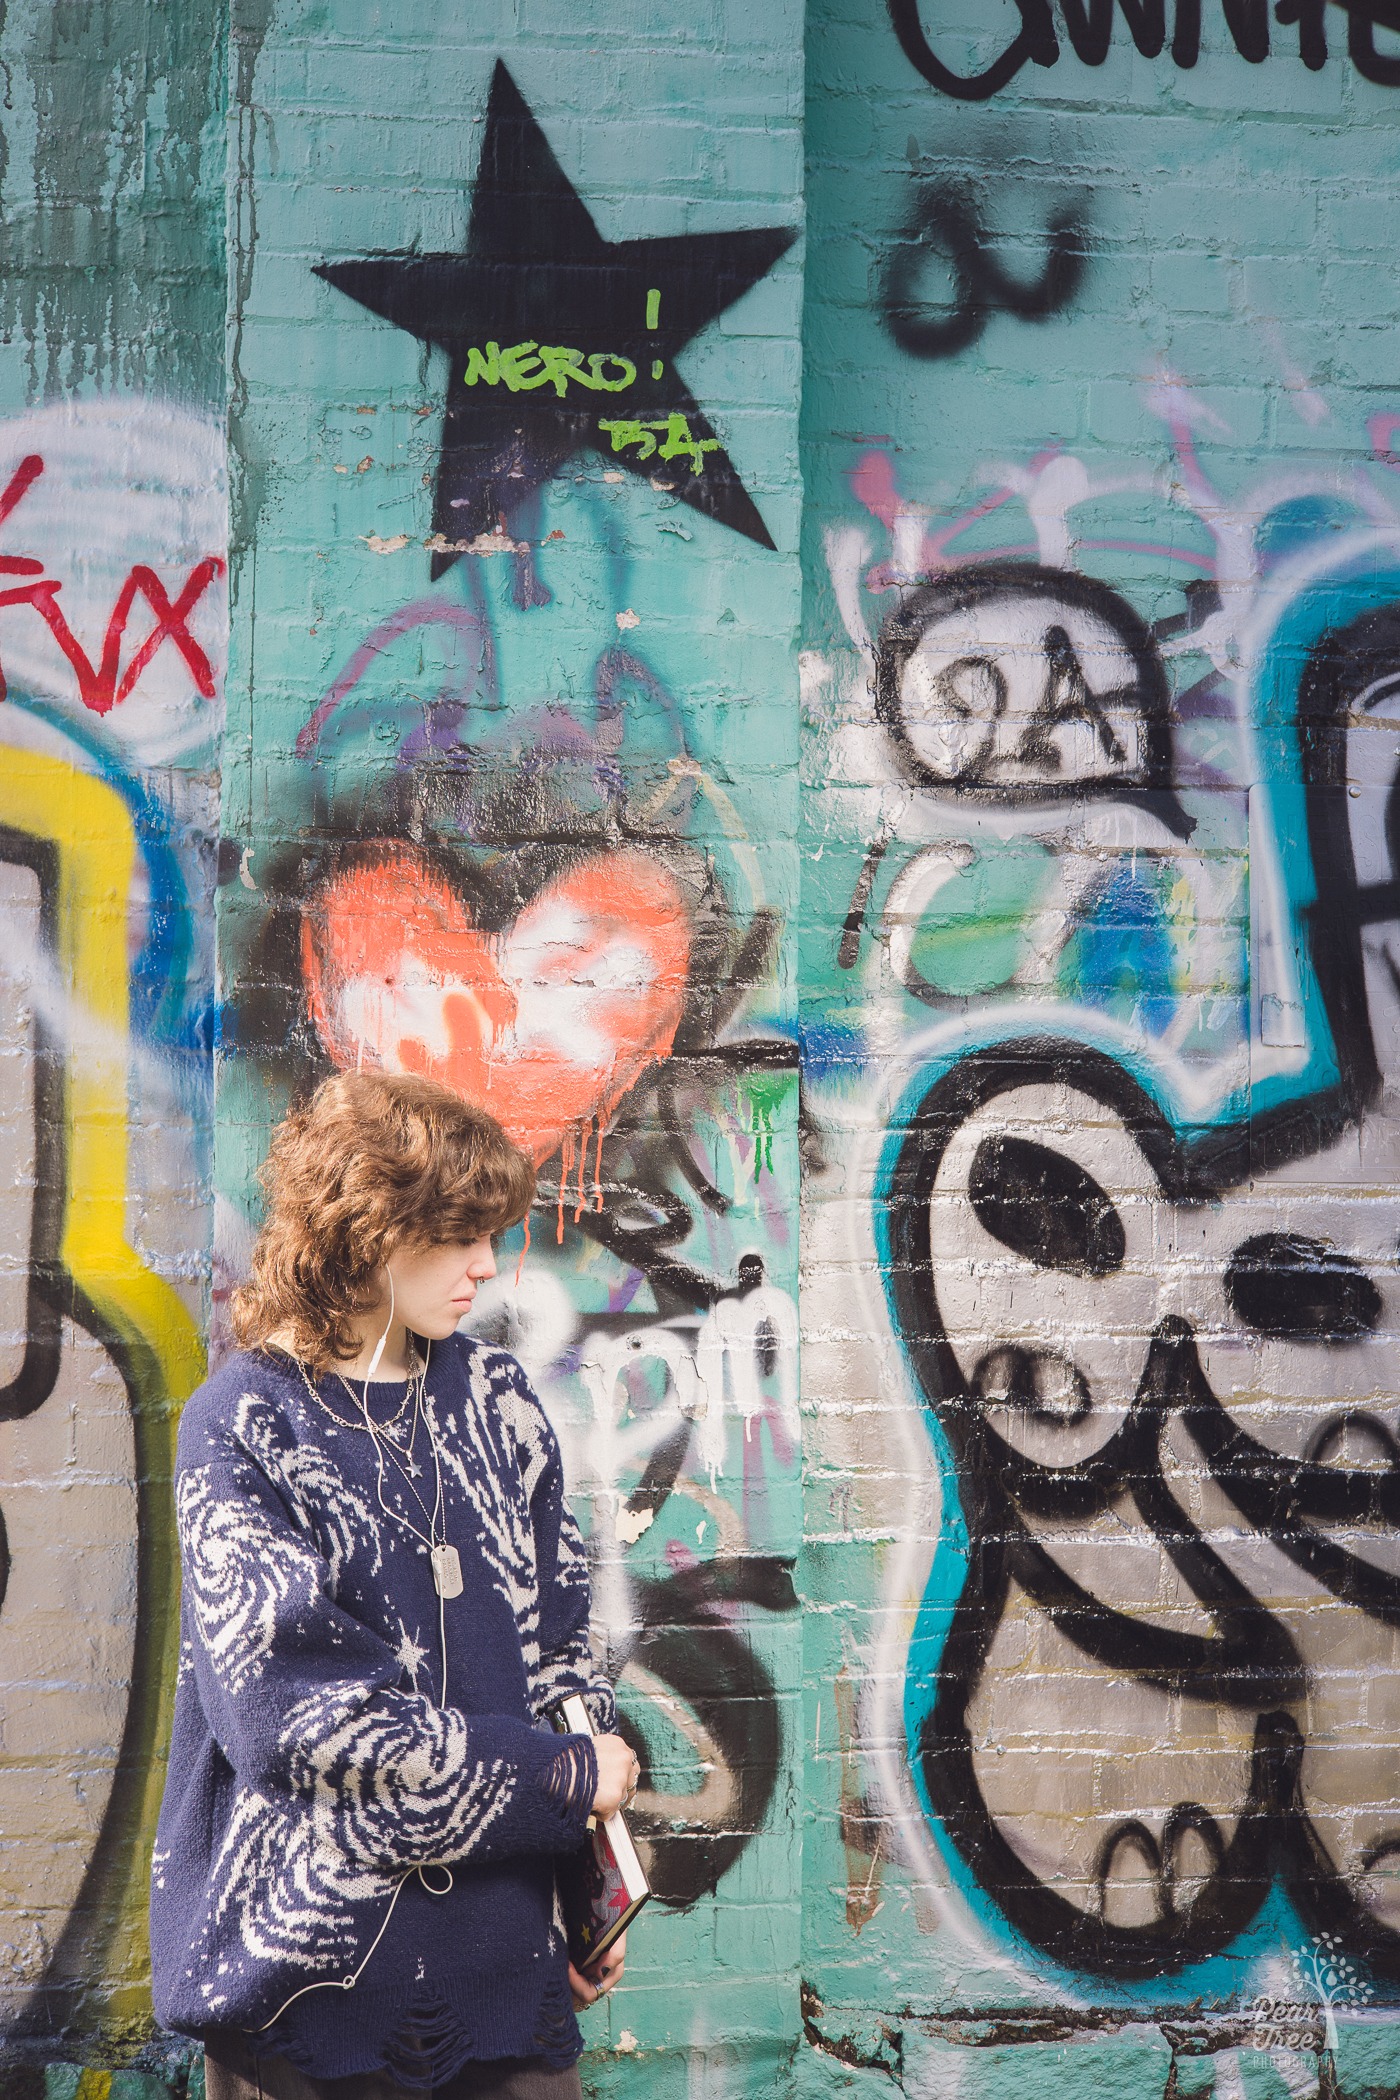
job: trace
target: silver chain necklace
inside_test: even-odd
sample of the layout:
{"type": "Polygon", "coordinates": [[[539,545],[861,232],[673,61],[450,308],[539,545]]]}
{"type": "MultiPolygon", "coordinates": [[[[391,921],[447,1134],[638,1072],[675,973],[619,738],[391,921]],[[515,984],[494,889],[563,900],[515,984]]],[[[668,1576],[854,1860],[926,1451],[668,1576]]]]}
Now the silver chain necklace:
{"type": "MultiPolygon", "coordinates": [[[[374,1429],[395,1439],[399,1438],[399,1428],[414,1392],[414,1372],[410,1370],[403,1397],[393,1414],[384,1421],[375,1421],[374,1429]]],[[[337,1372],[336,1377],[352,1403],[363,1416],[368,1412],[367,1403],[368,1381],[365,1381],[365,1395],[359,1400],[345,1375],[337,1372]]]]}
{"type": "MultiPolygon", "coordinates": [[[[426,1422],[436,1477],[435,1507],[431,1516],[409,1480],[408,1484],[429,1522],[427,1538],[407,1519],[386,1504],[383,1492],[383,1461],[386,1450],[404,1470],[390,1442],[383,1444],[368,1410],[366,1380],[361,1422],[346,1422],[323,1400],[300,1358],[294,1360],[312,1397],[341,1427],[366,1429],[375,1447],[377,1463],[377,1492],[381,1510],[402,1525],[429,1553],[437,1597],[442,1660],[440,1705],[448,1704],[448,1678],[446,1600],[462,1594],[463,1584],[458,1551],[445,1540],[441,1460],[426,1389],[428,1363],[425,1357],[420,1376],[409,1381],[415,1400],[409,1439],[409,1460],[420,1411],[426,1422]]],[[[384,1919],[364,1956],[346,1976],[314,1982],[297,1988],[257,2031],[262,2034],[275,2025],[298,1998],[325,1989],[351,1990],[357,1984],[387,1932],[403,1888],[416,1875],[427,1894],[441,1898],[454,1889],[453,1867],[446,1863],[429,1861],[409,1869],[397,1878],[384,1919]],[[435,1872],[444,1878],[437,1886],[428,1877],[435,1872]]],[[[341,1379],[352,1401],[356,1398],[348,1383],[341,1379]]]]}
{"type": "Polygon", "coordinates": [[[365,1381],[363,1396],[357,1395],[344,1374],[338,1371],[334,1374],[356,1411],[357,1418],[348,1420],[340,1415],[330,1405],[310,1378],[303,1360],[294,1358],[310,1395],[338,1426],[346,1429],[363,1430],[369,1425],[372,1433],[377,1430],[393,1436],[415,1394],[415,1384],[420,1394],[426,1369],[420,1362],[414,1348],[403,1396],[393,1414],[383,1422],[375,1422],[368,1414],[368,1397],[369,1381],[365,1381]]]}
{"type": "MultiPolygon", "coordinates": [[[[464,1587],[458,1550],[447,1541],[443,1516],[443,1488],[441,1459],[426,1390],[427,1363],[423,1364],[416,1378],[411,1376],[403,1402],[391,1422],[399,1422],[412,1394],[414,1405],[408,1446],[410,1464],[412,1460],[412,1443],[420,1412],[426,1423],[434,1465],[436,1491],[433,1510],[429,1512],[391,1438],[381,1443],[380,1431],[388,1425],[375,1423],[367,1408],[368,1380],[359,1403],[362,1420],[348,1423],[324,1399],[310,1377],[305,1364],[298,1358],[297,1365],[307,1390],[329,1416],[343,1428],[365,1429],[374,1443],[377,1465],[377,1495],[382,1512],[396,1521],[427,1551],[439,1599],[453,1598],[461,1594],[464,1587]],[[394,1462],[429,1525],[426,1535],[408,1518],[384,1501],[384,1459],[386,1455],[394,1462]]],[[[357,1397],[343,1376],[337,1375],[353,1403],[357,1397]]]]}
{"type": "Polygon", "coordinates": [[[405,1452],[401,1453],[392,1443],[386,1446],[386,1453],[402,1477],[405,1484],[431,1528],[435,1521],[414,1484],[422,1468],[413,1460],[413,1447],[422,1410],[416,1403],[405,1442],[405,1452]]]}

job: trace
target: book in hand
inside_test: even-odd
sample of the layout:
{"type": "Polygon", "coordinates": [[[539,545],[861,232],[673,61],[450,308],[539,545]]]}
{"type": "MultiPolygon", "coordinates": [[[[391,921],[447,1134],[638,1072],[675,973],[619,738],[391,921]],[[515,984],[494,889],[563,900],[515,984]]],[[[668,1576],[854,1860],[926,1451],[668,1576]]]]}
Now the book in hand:
{"type": "MultiPolygon", "coordinates": [[[[622,1813],[620,1809],[608,1818],[590,1818],[588,1839],[578,1853],[556,1858],[556,1870],[571,1961],[581,1973],[593,1966],[624,1931],[650,1897],[650,1887],[622,1813]]],[[[583,1698],[573,1694],[550,1709],[550,1719],[557,1732],[591,1736],[594,1732],[583,1698]]]]}

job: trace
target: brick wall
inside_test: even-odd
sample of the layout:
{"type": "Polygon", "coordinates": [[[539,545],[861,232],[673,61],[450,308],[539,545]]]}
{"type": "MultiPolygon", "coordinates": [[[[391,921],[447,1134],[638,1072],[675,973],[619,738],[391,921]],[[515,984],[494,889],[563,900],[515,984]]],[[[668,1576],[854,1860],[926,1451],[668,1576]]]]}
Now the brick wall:
{"type": "Polygon", "coordinates": [[[144,1915],[151,1829],[163,1778],[176,1596],[169,1481],[174,1411],[202,1376],[209,1275],[213,922],[226,614],[222,14],[206,6],[154,11],[120,5],[15,9],[0,27],[5,93],[0,128],[0,507],[4,581],[0,599],[0,887],[4,900],[0,1375],[0,2001],[6,2094],[73,2092],[81,2059],[130,2054],[150,2030],[144,1915]]]}
{"type": "Polygon", "coordinates": [[[587,2089],[621,2095],[1385,2094],[1400,2082],[1395,1529],[1394,791],[1400,639],[1391,237],[1400,44],[1341,7],[1086,10],[1075,0],[811,0],[807,8],[241,4],[226,12],[10,8],[3,29],[0,871],[11,941],[0,967],[0,1122],[12,1199],[0,1260],[0,1833],[0,2083],[19,2100],[143,2100],[200,2090],[194,2053],[150,2023],[141,1912],[171,1681],[170,1432],[250,1253],[266,1134],[300,1088],[338,1066],[429,1069],[490,1104],[535,1157],[542,1195],[479,1317],[525,1359],[557,1424],[594,1564],[597,1624],[645,1772],[636,1818],[660,1898],[634,1935],[626,1988],[588,2019],[587,2089]]]}
{"type": "Polygon", "coordinates": [[[1378,1488],[1391,1460],[1395,1241],[1389,807],[1396,544],[1388,285],[1376,245],[1394,169],[1392,93],[1364,28],[1330,10],[1298,28],[1207,8],[1192,66],[1189,10],[1116,12],[1107,54],[1082,10],[899,9],[870,4],[809,9],[805,482],[804,1031],[821,1044],[809,1096],[827,1160],[804,1181],[809,1615],[805,1965],[814,2042],[918,2093],[1383,2091],[1396,1917],[1388,1902],[1395,1683],[1378,1488]]]}
{"type": "Polygon", "coordinates": [[[662,1900],[633,1941],[627,1992],[588,2023],[597,2090],[773,2084],[795,2047],[800,1894],[796,1144],[797,699],[802,51],[799,9],[748,10],[651,8],[623,35],[609,8],[548,5],[504,17],[461,8],[282,10],[269,23],[241,114],[246,243],[237,258],[242,532],[236,571],[224,822],[253,881],[221,892],[220,950],[227,1014],[216,1135],[228,1267],[242,1262],[267,1124],[309,1077],[362,1062],[434,1070],[491,1105],[540,1165],[524,1271],[517,1232],[480,1318],[527,1361],[562,1436],[573,1496],[593,1539],[597,1621],[646,1770],[637,1815],[662,1900]],[[536,344],[575,353],[545,378],[536,344]],[[507,1012],[494,1039],[462,1015],[507,1012]]]}

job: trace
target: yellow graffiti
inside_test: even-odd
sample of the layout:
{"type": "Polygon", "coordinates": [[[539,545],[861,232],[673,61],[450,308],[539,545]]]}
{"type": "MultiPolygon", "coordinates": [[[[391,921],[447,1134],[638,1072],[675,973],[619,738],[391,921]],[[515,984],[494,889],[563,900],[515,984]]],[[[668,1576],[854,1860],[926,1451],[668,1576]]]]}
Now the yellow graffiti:
{"type": "MultiPolygon", "coordinates": [[[[128,908],[138,856],[134,829],[122,797],[105,782],[50,755],[6,746],[0,773],[0,826],[48,843],[56,858],[55,957],[71,1016],[63,1047],[64,1160],[60,1257],[78,1292],[121,1345],[131,1392],[138,1472],[149,1499],[140,1528],[142,1612],[138,1674],[149,1688],[134,1717],[127,1749],[142,1776],[139,1793],[129,1796],[117,1847],[123,1881],[110,1895],[111,1974],[121,1974],[123,1986],[110,2001],[114,2010],[138,2012],[148,2003],[144,1986],[149,1852],[163,1781],[178,1640],[177,1563],[169,1494],[178,1407],[203,1377],[205,1355],[197,1325],[171,1286],[151,1271],[127,1238],[129,1038],[128,908]]],[[[93,2082],[89,2100],[103,2100],[108,2086],[93,2082]]]]}
{"type": "Polygon", "coordinates": [[[137,844],[122,797],[102,781],[48,755],[8,748],[0,775],[0,825],[46,841],[58,849],[57,958],[66,988],[85,1024],[81,1039],[68,1041],[64,1090],[66,1173],[61,1257],[69,1273],[128,1348],[151,1354],[165,1398],[183,1400],[202,1377],[204,1357],[198,1329],[172,1288],[149,1269],[126,1238],[128,1134],[129,991],[127,957],[127,915],[137,844]]]}

